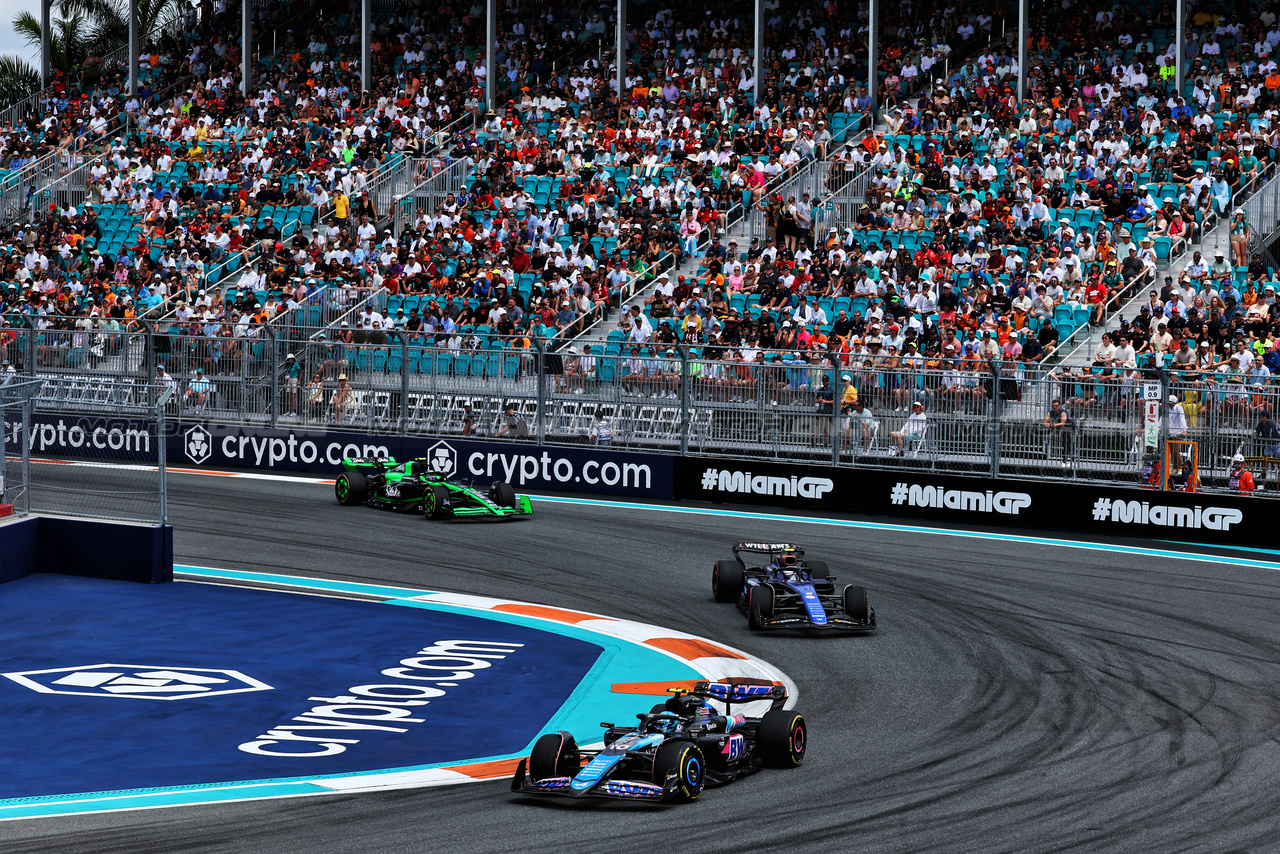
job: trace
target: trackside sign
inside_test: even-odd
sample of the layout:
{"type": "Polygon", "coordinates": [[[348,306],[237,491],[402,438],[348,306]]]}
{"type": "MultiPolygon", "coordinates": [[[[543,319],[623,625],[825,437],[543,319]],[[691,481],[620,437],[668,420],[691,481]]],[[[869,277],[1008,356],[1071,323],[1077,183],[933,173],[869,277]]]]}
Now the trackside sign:
{"type": "Polygon", "coordinates": [[[898,482],[890,489],[890,502],[894,505],[906,505],[914,507],[943,508],[970,512],[1007,514],[1016,515],[1031,504],[1031,496],[1024,492],[950,489],[940,486],[898,482]]]}
{"type": "Polygon", "coordinates": [[[948,524],[987,524],[1047,531],[1069,531],[1077,534],[1178,538],[1210,544],[1273,546],[1270,501],[1224,494],[1165,492],[1135,488],[1103,488],[1087,483],[1036,481],[959,475],[918,470],[834,466],[781,460],[748,460],[712,457],[680,457],[675,460],[676,499],[761,505],[844,514],[922,519],[948,524]]]}
{"type": "MultiPolygon", "coordinates": [[[[426,458],[433,470],[457,478],[481,482],[506,481],[519,488],[669,499],[673,496],[673,457],[592,447],[539,446],[528,442],[498,442],[317,430],[239,426],[209,423],[165,422],[166,452],[170,466],[335,473],[345,457],[412,459],[426,458]]],[[[119,419],[44,413],[34,417],[26,439],[33,455],[154,462],[159,449],[155,422],[137,419],[119,419]]],[[[17,443],[22,424],[7,423],[9,443],[17,443]]]]}

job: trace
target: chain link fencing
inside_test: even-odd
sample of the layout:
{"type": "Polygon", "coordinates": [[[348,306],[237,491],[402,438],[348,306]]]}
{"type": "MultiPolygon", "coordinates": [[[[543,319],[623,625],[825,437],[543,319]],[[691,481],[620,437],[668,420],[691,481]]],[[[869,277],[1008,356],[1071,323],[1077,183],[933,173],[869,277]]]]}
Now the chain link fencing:
{"type": "MultiPolygon", "coordinates": [[[[1232,456],[1241,453],[1259,466],[1255,477],[1276,495],[1280,449],[1261,415],[1276,412],[1280,388],[1246,375],[991,362],[850,356],[829,361],[823,356],[610,341],[604,346],[554,349],[543,339],[495,336],[487,327],[463,327],[450,336],[356,328],[313,327],[287,321],[245,328],[221,326],[193,335],[189,326],[131,332],[20,330],[4,350],[24,377],[46,381],[34,404],[37,419],[59,411],[110,419],[207,421],[252,426],[412,435],[453,436],[572,445],[608,442],[614,448],[977,474],[1079,480],[1128,485],[1150,482],[1152,459],[1161,457],[1166,439],[1197,442],[1201,489],[1226,488],[1232,456]],[[155,405],[160,389],[173,389],[163,412],[155,405]]],[[[156,518],[158,501],[153,484],[132,491],[132,517],[156,518]]],[[[154,441],[147,461],[158,465],[154,441]]],[[[120,449],[101,448],[104,461],[120,449]]]]}

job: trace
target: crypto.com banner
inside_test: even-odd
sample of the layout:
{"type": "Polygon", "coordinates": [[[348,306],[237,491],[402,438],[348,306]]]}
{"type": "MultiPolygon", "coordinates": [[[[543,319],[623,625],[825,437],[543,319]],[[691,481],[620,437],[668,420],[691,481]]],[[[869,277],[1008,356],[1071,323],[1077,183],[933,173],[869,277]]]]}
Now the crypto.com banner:
{"type": "Polygon", "coordinates": [[[1265,499],[1226,495],[1115,488],[1094,485],[946,475],[908,469],[893,471],[721,458],[677,458],[674,489],[678,499],[810,509],[835,513],[918,518],[976,525],[1058,530],[1089,534],[1110,534],[1215,544],[1270,546],[1274,540],[1267,521],[1277,506],[1265,499]]]}
{"type": "MultiPolygon", "coordinates": [[[[579,492],[665,499],[672,498],[673,457],[588,447],[537,446],[527,442],[482,442],[420,437],[281,428],[274,429],[203,423],[166,422],[167,457],[171,467],[234,468],[264,471],[337,472],[344,457],[393,457],[399,461],[426,457],[434,470],[453,477],[485,483],[504,480],[521,489],[579,492]]],[[[33,456],[56,456],[155,463],[158,447],[154,421],[52,414],[34,416],[28,438],[33,456]]],[[[17,442],[20,422],[7,423],[7,441],[17,442]]]]}

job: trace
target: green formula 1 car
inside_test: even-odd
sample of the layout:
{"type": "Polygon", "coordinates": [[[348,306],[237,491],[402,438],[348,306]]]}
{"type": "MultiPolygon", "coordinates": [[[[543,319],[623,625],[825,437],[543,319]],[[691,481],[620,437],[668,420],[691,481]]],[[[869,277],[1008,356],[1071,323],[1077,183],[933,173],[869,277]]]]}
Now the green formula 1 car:
{"type": "Polygon", "coordinates": [[[339,503],[345,506],[366,505],[377,508],[421,511],[429,519],[470,518],[516,518],[530,515],[533,510],[528,496],[517,496],[509,483],[495,482],[486,489],[475,484],[450,480],[447,476],[431,470],[428,459],[417,459],[399,464],[392,458],[345,458],[342,462],[343,471],[335,480],[335,494],[339,503]]]}

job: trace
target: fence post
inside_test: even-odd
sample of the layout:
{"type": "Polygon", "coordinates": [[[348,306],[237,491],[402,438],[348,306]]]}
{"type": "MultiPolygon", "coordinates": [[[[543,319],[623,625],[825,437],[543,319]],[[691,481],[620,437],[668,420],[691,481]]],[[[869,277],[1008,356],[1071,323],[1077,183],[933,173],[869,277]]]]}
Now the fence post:
{"type": "Polygon", "coordinates": [[[22,423],[19,443],[25,443],[25,447],[21,456],[22,463],[21,467],[23,487],[23,516],[31,515],[31,468],[29,448],[30,444],[29,434],[31,425],[31,418],[33,406],[31,396],[26,396],[22,403],[22,423]]]}
{"type": "Polygon", "coordinates": [[[165,409],[174,392],[174,386],[171,385],[161,391],[157,397],[156,408],[157,452],[158,521],[161,526],[167,524],[167,443],[165,413],[165,409]]]}
{"type": "Polygon", "coordinates": [[[546,374],[546,364],[547,352],[540,335],[534,334],[530,338],[537,352],[534,367],[537,373],[536,382],[537,401],[535,426],[536,438],[536,444],[540,446],[544,444],[546,423],[545,412],[547,403],[546,374]]]}
{"type": "MultiPolygon", "coordinates": [[[[144,356],[143,360],[144,372],[143,381],[149,390],[156,370],[156,352],[154,338],[155,331],[150,321],[137,317],[137,322],[142,328],[144,335],[144,356]]],[[[153,393],[148,391],[148,401],[153,403],[154,399],[153,393]]]]}
{"type": "Polygon", "coordinates": [[[687,456],[688,450],[688,437],[691,420],[690,413],[690,402],[689,385],[690,379],[688,346],[680,345],[677,349],[681,359],[681,385],[680,410],[681,414],[680,437],[680,456],[687,456]]]}
{"type": "MultiPolygon", "coordinates": [[[[832,465],[839,465],[842,440],[841,439],[840,413],[843,390],[839,385],[841,366],[838,353],[828,352],[828,359],[831,366],[832,414],[831,430],[832,434],[832,465]]],[[[851,430],[851,440],[855,440],[854,436],[851,430]]]]}
{"type": "Polygon", "coordinates": [[[271,398],[269,402],[271,428],[276,428],[278,424],[280,406],[279,363],[278,340],[274,331],[269,324],[263,324],[262,328],[266,333],[269,339],[269,348],[270,352],[269,367],[271,374],[271,398]]]}
{"type": "Polygon", "coordinates": [[[240,389],[239,400],[240,418],[243,423],[247,421],[249,413],[249,369],[253,354],[251,339],[246,337],[239,339],[238,343],[241,350],[240,359],[240,389]]]}
{"type": "Polygon", "coordinates": [[[400,432],[402,436],[407,434],[408,418],[409,372],[409,362],[408,339],[403,330],[396,330],[397,337],[400,343],[402,359],[400,372],[401,388],[401,395],[399,415],[400,432]]]}
{"type": "Polygon", "coordinates": [[[990,416],[988,426],[988,438],[990,453],[990,477],[995,478],[999,477],[1000,458],[999,454],[1000,438],[1000,429],[1001,375],[1000,371],[1001,363],[997,358],[988,362],[992,378],[992,395],[990,416]]]}
{"type": "Polygon", "coordinates": [[[36,374],[37,350],[36,339],[36,328],[29,320],[24,318],[26,325],[26,335],[24,336],[26,341],[26,355],[24,367],[24,372],[27,376],[34,377],[36,374]]]}
{"type": "Polygon", "coordinates": [[[1161,392],[1160,404],[1162,415],[1160,422],[1160,429],[1159,452],[1162,463],[1162,475],[1161,491],[1167,491],[1170,477],[1169,466],[1170,458],[1167,445],[1171,406],[1168,401],[1170,396],[1170,385],[1168,371],[1162,367],[1159,369],[1161,392]]]}

